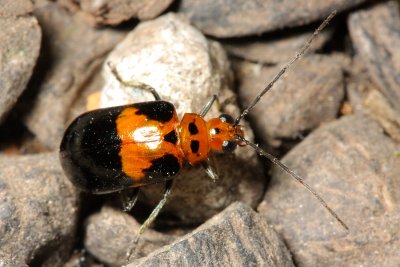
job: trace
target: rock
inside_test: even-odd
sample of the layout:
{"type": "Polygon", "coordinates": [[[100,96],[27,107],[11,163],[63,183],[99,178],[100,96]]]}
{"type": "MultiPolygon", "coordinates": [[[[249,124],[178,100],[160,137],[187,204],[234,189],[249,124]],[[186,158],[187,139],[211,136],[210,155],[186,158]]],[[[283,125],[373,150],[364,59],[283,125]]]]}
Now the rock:
{"type": "MultiPolygon", "coordinates": [[[[0,6],[2,7],[0,11],[0,17],[3,18],[18,17],[26,15],[28,15],[32,12],[33,6],[31,1],[27,0],[0,0],[0,6]]],[[[39,32],[40,34],[40,29],[39,32]]]]}
{"type": "Polygon", "coordinates": [[[20,0],[16,1],[6,0],[1,0],[0,3],[1,8],[0,13],[0,70],[0,123],[3,122],[7,114],[17,101],[18,98],[25,89],[28,82],[31,76],[38,57],[41,44],[41,30],[35,17],[31,16],[32,8],[32,3],[27,0],[20,0]]]}
{"type": "Polygon", "coordinates": [[[213,1],[186,0],[180,2],[178,11],[188,16],[195,26],[199,28],[203,33],[217,37],[235,37],[249,35],[254,35],[284,28],[304,25],[311,22],[324,19],[328,14],[334,10],[341,11],[354,7],[366,1],[362,0],[347,1],[345,0],[336,0],[320,1],[316,0],[290,1],[276,1],[272,0],[264,1],[258,1],[254,0],[248,1],[243,1],[239,0],[231,1],[213,1]]]}
{"type": "Polygon", "coordinates": [[[23,262],[20,261],[16,259],[17,257],[9,255],[6,255],[1,252],[0,253],[0,266],[3,267],[11,266],[14,267],[28,267],[28,265],[23,262]]]}
{"type": "Polygon", "coordinates": [[[349,30],[353,45],[356,51],[368,70],[372,79],[378,86],[394,108],[400,112],[400,52],[398,48],[400,45],[400,37],[398,34],[400,31],[400,15],[398,2],[394,1],[390,1],[374,5],[367,9],[352,13],[348,21],[349,30]]]}
{"type": "MultiPolygon", "coordinates": [[[[344,95],[344,88],[342,70],[341,66],[334,56],[309,56],[304,58],[295,64],[286,75],[282,77],[275,85],[262,99],[248,115],[254,123],[255,129],[262,141],[267,141],[272,145],[279,145],[278,139],[294,139],[326,122],[333,120],[338,113],[339,107],[344,95]]],[[[282,66],[268,67],[263,67],[259,65],[247,62],[243,62],[235,65],[240,83],[239,93],[243,106],[247,106],[255,97],[261,89],[265,87],[280,70],[282,66]]]]}
{"type": "Polygon", "coordinates": [[[248,206],[241,203],[234,203],[222,212],[211,219],[194,231],[170,245],[164,247],[155,251],[146,257],[135,261],[126,267],[141,266],[157,266],[161,265],[172,266],[227,266],[231,265],[242,266],[294,266],[289,252],[280,238],[266,222],[248,206]]]}
{"type": "Polygon", "coordinates": [[[124,21],[134,18],[141,20],[148,20],[156,17],[169,7],[173,0],[154,0],[150,1],[130,0],[95,1],[87,0],[83,0],[78,2],[70,0],[62,0],[61,2],[75,12],[79,11],[81,16],[85,18],[93,25],[117,25],[124,21]]]}
{"type": "Polygon", "coordinates": [[[123,33],[107,29],[93,29],[76,17],[71,16],[67,11],[55,3],[46,3],[36,7],[34,13],[41,25],[43,31],[44,47],[45,54],[39,62],[38,71],[41,75],[37,75],[31,84],[30,90],[21,106],[27,107],[25,121],[28,127],[44,145],[51,149],[57,149],[65,128],[65,124],[69,110],[78,93],[101,63],[105,54],[123,37],[123,33]]]}
{"type": "Polygon", "coordinates": [[[147,255],[157,249],[172,242],[176,237],[159,233],[150,229],[148,230],[137,239],[140,225],[131,215],[105,206],[101,211],[90,216],[87,221],[84,241],[86,249],[94,256],[103,262],[113,266],[121,266],[127,263],[128,259],[133,260],[147,255]],[[139,241],[135,244],[136,239],[139,241]]]}
{"type": "MultiPolygon", "coordinates": [[[[103,70],[105,82],[102,93],[101,102],[101,107],[114,106],[123,104],[155,100],[149,92],[135,88],[122,86],[110,70],[110,65],[115,67],[121,78],[125,81],[145,83],[157,89],[162,99],[169,101],[174,104],[180,118],[184,112],[199,112],[203,106],[213,94],[218,95],[221,105],[215,104],[207,115],[206,119],[219,116],[222,111],[232,115],[238,115],[239,109],[235,104],[233,92],[228,88],[231,84],[231,74],[225,53],[218,43],[208,40],[198,31],[189,25],[187,21],[176,15],[169,14],[155,20],[142,23],[121,42],[110,54],[103,70]]],[[[220,179],[215,183],[207,176],[203,168],[199,167],[184,168],[176,178],[171,197],[164,210],[174,214],[187,223],[195,223],[202,222],[222,210],[232,202],[239,200],[253,207],[257,205],[262,195],[265,181],[254,153],[251,148],[238,148],[235,155],[218,156],[214,165],[219,173],[220,179]]],[[[145,196],[141,199],[154,206],[161,198],[163,185],[143,186],[145,196]]],[[[245,132],[250,140],[253,134],[249,130],[245,132]]]]}
{"type": "Polygon", "coordinates": [[[64,175],[58,162],[58,155],[54,153],[36,155],[11,157],[1,156],[0,163],[0,251],[11,256],[18,262],[24,262],[29,265],[42,266],[59,266],[68,258],[75,240],[75,232],[77,220],[77,192],[64,175]]]}
{"type": "Polygon", "coordinates": [[[371,117],[375,119],[391,138],[397,142],[400,142],[400,113],[391,106],[389,102],[382,93],[377,90],[369,92],[363,103],[368,113],[371,117]]]}
{"type": "Polygon", "coordinates": [[[272,175],[272,180],[264,199],[258,209],[283,237],[293,255],[298,266],[326,266],[339,265],[350,266],[355,265],[372,266],[379,262],[393,263],[399,260],[398,251],[399,247],[397,227],[399,223],[400,186],[398,179],[400,172],[400,159],[395,153],[400,150],[400,145],[387,137],[377,123],[364,115],[349,115],[316,130],[286,155],[283,161],[293,170],[305,179],[326,201],[331,208],[336,211],[350,228],[349,235],[304,188],[293,182],[283,173],[275,168],[272,175]]]}
{"type": "MultiPolygon", "coordinates": [[[[311,36],[313,28],[311,28],[311,31],[280,32],[274,35],[272,34],[265,35],[261,37],[251,37],[236,39],[232,39],[222,40],[223,46],[227,49],[228,53],[238,57],[244,59],[254,62],[272,64],[287,62],[293,58],[296,53],[301,49],[311,36]]],[[[308,51],[308,53],[321,49],[324,44],[333,36],[333,29],[324,29],[313,42],[308,51]]]]}

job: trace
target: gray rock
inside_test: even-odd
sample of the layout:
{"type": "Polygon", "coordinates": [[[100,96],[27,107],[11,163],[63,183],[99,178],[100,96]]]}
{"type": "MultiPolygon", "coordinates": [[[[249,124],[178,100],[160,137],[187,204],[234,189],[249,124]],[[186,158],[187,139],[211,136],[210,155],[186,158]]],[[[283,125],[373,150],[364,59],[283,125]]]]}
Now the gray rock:
{"type": "MultiPolygon", "coordinates": [[[[28,127],[42,144],[52,149],[57,149],[65,128],[65,124],[69,110],[78,93],[98,68],[107,52],[123,37],[123,33],[107,29],[94,29],[85,24],[77,17],[71,16],[66,10],[55,3],[46,3],[36,6],[34,13],[41,25],[43,31],[44,47],[43,57],[39,64],[41,75],[37,76],[31,88],[36,94],[26,101],[32,102],[24,120],[28,127]]],[[[28,106],[28,102],[23,105],[28,106]]]]}
{"type": "Polygon", "coordinates": [[[1,8],[0,13],[0,96],[0,124],[7,114],[17,101],[18,98],[25,89],[28,82],[31,76],[38,57],[41,43],[41,31],[37,21],[31,14],[32,10],[32,3],[26,0],[10,1],[1,0],[0,3],[1,8]]]}
{"type": "Polygon", "coordinates": [[[400,197],[400,186],[398,179],[400,172],[400,160],[395,151],[400,151],[400,146],[386,136],[378,124],[366,116],[358,115],[350,115],[328,124],[313,132],[287,155],[283,160],[288,166],[305,179],[326,201],[332,209],[336,211],[350,228],[349,234],[331,217],[315,198],[301,186],[289,179],[286,174],[274,168],[271,182],[264,199],[258,209],[262,215],[266,217],[283,236],[298,266],[326,266],[339,265],[350,266],[355,265],[372,266],[380,262],[393,263],[399,260],[398,252],[399,248],[398,231],[394,230],[398,225],[400,197]]]}
{"type": "Polygon", "coordinates": [[[358,11],[353,13],[349,18],[348,22],[351,39],[357,53],[360,59],[368,70],[373,81],[378,85],[380,89],[394,108],[400,112],[400,49],[400,37],[398,33],[400,32],[400,18],[399,5],[397,1],[391,1],[375,5],[368,9],[358,11]]]}
{"type": "Polygon", "coordinates": [[[342,11],[357,6],[366,0],[355,0],[351,1],[343,0],[333,0],[321,1],[317,0],[287,1],[276,1],[272,0],[264,1],[259,1],[255,0],[245,1],[238,0],[232,1],[216,1],[212,0],[208,1],[200,0],[186,0],[181,2],[178,11],[188,16],[193,23],[204,33],[217,37],[234,37],[248,35],[254,35],[287,27],[299,26],[325,18],[328,14],[334,10],[342,11]]]}
{"type": "Polygon", "coordinates": [[[289,252],[282,241],[276,233],[266,222],[263,218],[256,213],[248,206],[241,203],[234,203],[219,214],[215,216],[191,233],[183,237],[169,246],[166,246],[152,253],[146,257],[135,261],[126,267],[141,266],[294,266],[289,252]]]}
{"type": "Polygon", "coordinates": [[[172,242],[176,237],[159,233],[150,229],[148,230],[138,238],[138,234],[140,225],[131,215],[105,206],[101,211],[90,216],[87,221],[84,241],[85,247],[92,255],[103,262],[113,266],[120,266],[126,264],[128,260],[133,260],[147,255],[159,248],[172,242]]]}
{"type": "MultiPolygon", "coordinates": [[[[180,117],[183,113],[192,112],[198,113],[202,107],[213,94],[218,95],[220,104],[215,104],[207,115],[206,119],[219,116],[223,112],[233,115],[238,114],[239,110],[234,100],[234,94],[229,88],[231,84],[231,74],[226,56],[222,48],[218,43],[208,40],[185,19],[173,14],[168,14],[155,20],[142,23],[133,31],[110,54],[106,61],[115,66],[117,71],[123,80],[139,82],[151,85],[158,91],[162,99],[169,101],[174,104],[180,117]]],[[[238,148],[235,155],[221,155],[216,158],[214,165],[219,173],[220,179],[215,183],[207,176],[203,168],[198,166],[183,169],[174,180],[173,192],[164,210],[181,218],[185,223],[202,222],[222,210],[232,202],[239,200],[253,207],[257,205],[263,193],[265,179],[262,173],[253,149],[245,148],[238,148]]],[[[154,100],[153,96],[149,92],[135,88],[122,86],[110,71],[109,65],[105,64],[103,71],[105,82],[102,92],[101,107],[154,100]]],[[[151,205],[155,205],[161,199],[162,185],[143,186],[144,197],[140,198],[151,205]]],[[[248,138],[252,138],[251,130],[246,130],[248,138]]]]}
{"type": "Polygon", "coordinates": [[[58,157],[56,153],[25,156],[9,157],[2,156],[0,160],[0,251],[13,257],[16,261],[34,265],[51,266],[59,265],[68,258],[73,245],[77,220],[77,194],[75,189],[63,174],[58,162],[58,157]]]}
{"type": "MultiPolygon", "coordinates": [[[[317,127],[321,124],[335,119],[344,95],[344,86],[341,66],[335,58],[335,56],[309,56],[302,59],[294,65],[286,75],[268,92],[249,114],[249,116],[252,120],[256,131],[262,140],[267,141],[272,145],[279,145],[279,142],[273,142],[277,139],[293,139],[300,136],[304,132],[309,131],[317,127]]],[[[243,62],[235,65],[240,83],[239,95],[244,106],[248,105],[255,97],[259,91],[265,87],[269,82],[280,70],[281,66],[269,67],[263,67],[259,65],[247,62],[243,62]]]]}

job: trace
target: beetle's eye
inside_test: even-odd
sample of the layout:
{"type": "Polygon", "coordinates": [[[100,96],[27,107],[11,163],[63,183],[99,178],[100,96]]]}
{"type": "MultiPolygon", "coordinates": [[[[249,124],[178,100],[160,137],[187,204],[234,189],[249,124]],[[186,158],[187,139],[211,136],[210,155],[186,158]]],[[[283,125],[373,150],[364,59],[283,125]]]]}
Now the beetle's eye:
{"type": "Polygon", "coordinates": [[[226,141],[223,141],[222,145],[223,151],[229,153],[229,152],[233,152],[237,146],[237,142],[233,140],[228,140],[230,141],[224,140],[226,141]]]}
{"type": "Polygon", "coordinates": [[[219,117],[220,120],[227,123],[232,124],[234,123],[234,120],[230,115],[226,114],[221,114],[219,117]]]}

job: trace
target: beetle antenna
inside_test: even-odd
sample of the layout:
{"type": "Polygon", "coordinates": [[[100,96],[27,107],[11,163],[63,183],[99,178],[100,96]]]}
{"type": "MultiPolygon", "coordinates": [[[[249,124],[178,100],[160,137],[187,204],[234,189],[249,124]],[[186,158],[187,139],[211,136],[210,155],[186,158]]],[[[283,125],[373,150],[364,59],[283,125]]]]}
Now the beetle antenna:
{"type": "Polygon", "coordinates": [[[296,52],[296,55],[281,69],[269,83],[265,88],[261,90],[248,107],[244,109],[244,110],[235,120],[234,126],[238,125],[240,122],[249,112],[260,100],[265,93],[267,93],[280,78],[297,60],[303,56],[308,49],[315,38],[328,24],[336,14],[337,12],[335,9],[320,25],[313,33],[307,42],[303,46],[300,51],[296,52]]]}
{"type": "Polygon", "coordinates": [[[328,205],[319,194],[298,175],[284,164],[275,157],[262,149],[257,145],[249,141],[238,135],[236,135],[237,140],[243,142],[247,145],[251,146],[259,155],[268,159],[273,163],[283,170],[305,187],[305,188],[313,194],[324,207],[341,225],[343,227],[344,227],[348,232],[349,228],[344,222],[328,205]]]}

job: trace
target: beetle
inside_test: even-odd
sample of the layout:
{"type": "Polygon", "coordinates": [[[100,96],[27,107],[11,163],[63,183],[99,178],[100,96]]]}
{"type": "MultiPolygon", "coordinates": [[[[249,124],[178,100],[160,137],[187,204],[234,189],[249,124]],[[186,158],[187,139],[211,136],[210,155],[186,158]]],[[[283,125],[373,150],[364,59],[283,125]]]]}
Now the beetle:
{"type": "Polygon", "coordinates": [[[273,79],[255,98],[251,104],[234,120],[231,116],[225,114],[207,121],[203,118],[216,100],[216,95],[212,96],[199,113],[186,113],[180,121],[173,104],[162,100],[155,89],[147,85],[138,83],[134,84],[122,80],[115,67],[109,65],[112,72],[119,82],[127,86],[138,87],[149,91],[153,94],[155,101],[145,102],[95,110],[82,114],[73,121],[66,130],[60,146],[60,158],[61,164],[68,178],[80,189],[96,194],[102,194],[114,192],[121,192],[124,210],[128,211],[134,206],[141,186],[162,182],[166,184],[163,197],[139,230],[141,234],[152,223],[165,204],[171,191],[172,179],[180,170],[185,159],[191,165],[202,164],[211,178],[216,179],[217,175],[208,161],[210,154],[217,152],[230,153],[239,145],[249,145],[255,149],[258,154],[269,159],[306,187],[336,219],[344,228],[349,229],[339,217],[313,189],[299,176],[277,159],[246,139],[240,122],[293,63],[303,55],[310,45],[314,37],[325,27],[335,14],[334,12],[316,29],[312,36],[300,51],[273,79]]]}

